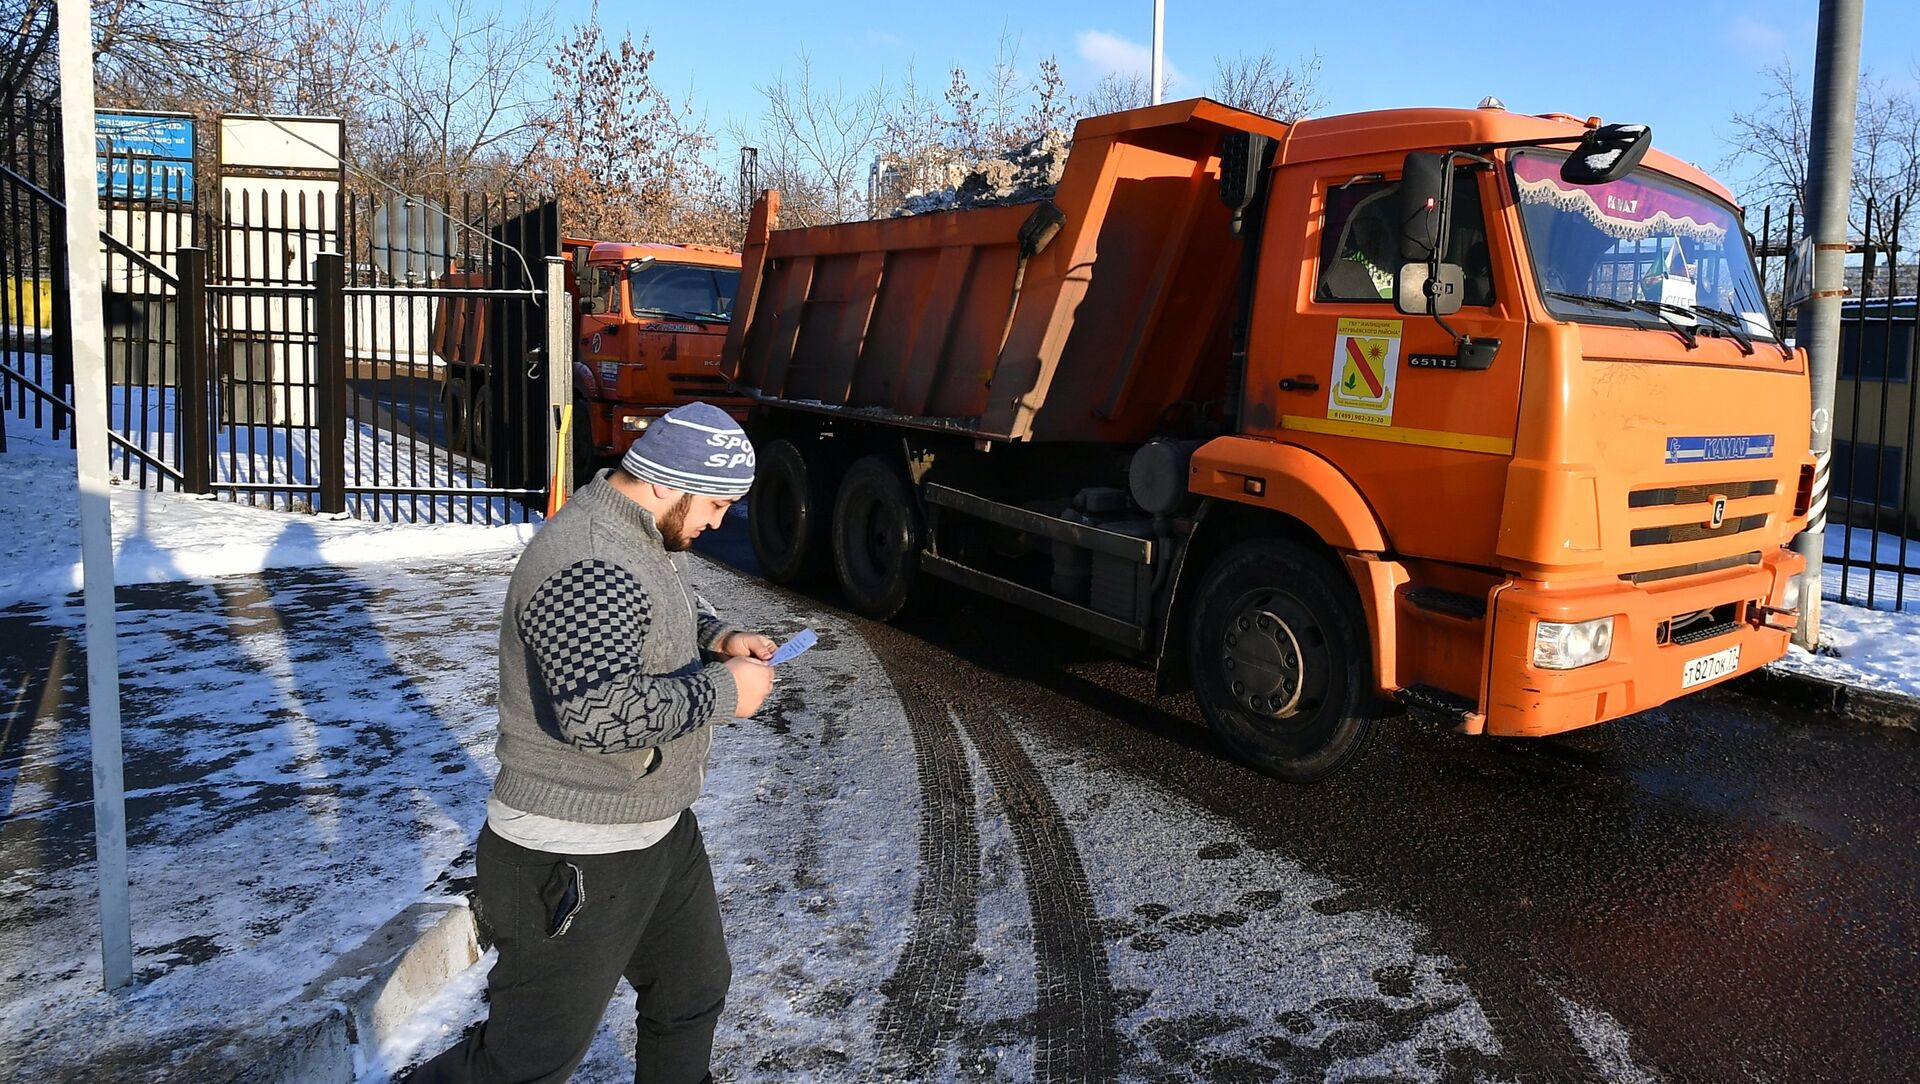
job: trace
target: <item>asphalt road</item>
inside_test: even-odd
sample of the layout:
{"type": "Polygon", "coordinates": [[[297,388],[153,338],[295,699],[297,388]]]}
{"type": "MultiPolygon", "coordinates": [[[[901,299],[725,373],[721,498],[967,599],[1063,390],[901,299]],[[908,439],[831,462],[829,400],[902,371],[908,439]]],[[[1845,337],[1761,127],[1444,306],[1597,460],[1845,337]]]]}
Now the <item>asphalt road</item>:
{"type": "MultiPolygon", "coordinates": [[[[1723,690],[1563,738],[1523,741],[1469,738],[1402,717],[1385,724],[1370,751],[1333,780],[1311,787],[1289,786],[1239,766],[1209,734],[1189,697],[1154,698],[1146,673],[1094,651],[1078,634],[987,600],[945,593],[920,615],[892,626],[858,622],[916,720],[1006,717],[1013,729],[1070,752],[1081,767],[1181,794],[1239,828],[1255,849],[1352,887],[1346,907],[1388,910],[1417,920],[1485,1010],[1502,1050],[1498,1059],[1454,1066],[1458,1078],[1886,1081],[1912,1079],[1920,1046],[1920,738],[1908,731],[1852,727],[1723,690]],[[1621,1072],[1605,1071],[1562,1004],[1602,1010],[1632,1039],[1621,1072]]],[[[1224,1079],[1312,1078],[1321,1051],[1280,1044],[1250,1051],[1224,1079]]],[[[1070,983],[1086,981],[1082,935],[1036,911],[1037,954],[1052,940],[1055,965],[1070,983]]],[[[1073,915],[1073,849],[1046,835],[1044,816],[1032,853],[1073,915]]],[[[1097,983],[1056,1008],[1062,1036],[1096,1033],[1103,1008],[1097,983]]],[[[752,571],[744,530],[702,539],[701,551],[752,571]]],[[[937,730],[915,721],[923,755],[922,792],[940,784],[937,730]]],[[[960,722],[979,758],[993,760],[982,734],[960,722]]],[[[908,978],[938,985],[938,960],[908,978]]],[[[1031,780],[995,780],[1018,794],[1031,780]]]]}

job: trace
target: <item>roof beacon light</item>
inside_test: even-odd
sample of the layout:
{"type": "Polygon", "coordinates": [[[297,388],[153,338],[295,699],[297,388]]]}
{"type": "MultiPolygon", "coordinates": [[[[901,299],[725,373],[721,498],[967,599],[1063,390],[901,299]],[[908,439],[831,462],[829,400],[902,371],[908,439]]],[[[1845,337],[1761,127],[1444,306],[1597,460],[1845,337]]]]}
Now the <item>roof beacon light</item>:
{"type": "Polygon", "coordinates": [[[1504,103],[1496,96],[1488,95],[1480,101],[1477,108],[1484,110],[1498,110],[1505,111],[1507,108],[1504,103]]]}

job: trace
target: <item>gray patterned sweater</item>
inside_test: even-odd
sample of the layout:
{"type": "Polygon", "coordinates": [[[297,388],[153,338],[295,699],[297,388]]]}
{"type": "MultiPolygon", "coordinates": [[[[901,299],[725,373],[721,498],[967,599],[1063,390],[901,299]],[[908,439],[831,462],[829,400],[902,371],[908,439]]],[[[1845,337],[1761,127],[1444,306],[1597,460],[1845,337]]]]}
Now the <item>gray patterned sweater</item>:
{"type": "Polygon", "coordinates": [[[602,478],[587,485],[539,531],[520,559],[509,584],[500,632],[499,769],[493,796],[516,810],[586,824],[633,824],[665,818],[686,809],[699,794],[714,722],[731,717],[738,691],[725,665],[701,661],[730,631],[714,614],[698,612],[693,592],[667,551],[651,515],[602,478]]]}

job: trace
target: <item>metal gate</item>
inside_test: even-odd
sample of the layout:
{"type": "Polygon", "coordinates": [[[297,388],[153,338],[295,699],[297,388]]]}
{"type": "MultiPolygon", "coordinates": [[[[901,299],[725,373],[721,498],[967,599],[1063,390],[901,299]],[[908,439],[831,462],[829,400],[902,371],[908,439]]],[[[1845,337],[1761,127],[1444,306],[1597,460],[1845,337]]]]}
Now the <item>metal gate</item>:
{"type": "MultiPolygon", "coordinates": [[[[413,522],[502,523],[532,519],[548,508],[553,390],[547,366],[549,259],[561,253],[556,204],[496,194],[414,196],[346,190],[331,198],[229,187],[215,199],[155,161],[101,146],[102,176],[158,178],[145,184],[108,183],[102,194],[111,468],[131,485],[214,495],[263,507],[413,522]],[[394,208],[412,209],[410,227],[390,237],[394,208]]],[[[52,102],[20,95],[0,106],[0,414],[71,440],[71,370],[58,110],[52,102]]]]}

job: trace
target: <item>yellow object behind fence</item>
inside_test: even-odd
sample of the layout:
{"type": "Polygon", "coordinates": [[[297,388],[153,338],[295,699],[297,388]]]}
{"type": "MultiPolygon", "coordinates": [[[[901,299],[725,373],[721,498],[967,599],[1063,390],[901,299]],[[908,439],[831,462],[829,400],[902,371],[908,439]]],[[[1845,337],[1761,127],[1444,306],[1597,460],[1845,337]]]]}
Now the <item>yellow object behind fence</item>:
{"type": "Polygon", "coordinates": [[[51,329],[53,322],[53,303],[52,284],[49,280],[8,278],[5,282],[4,309],[0,309],[0,320],[17,327],[37,327],[41,329],[51,329]]]}

